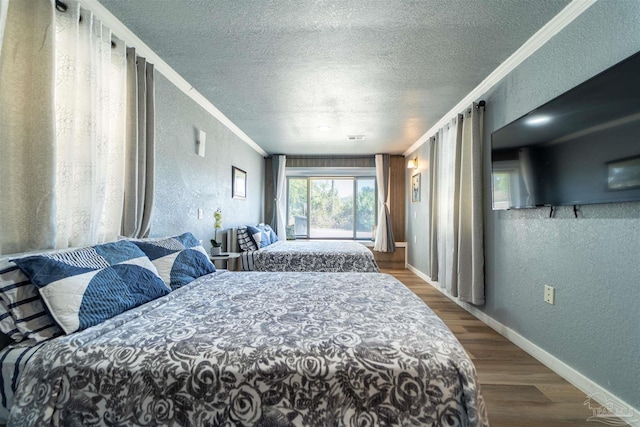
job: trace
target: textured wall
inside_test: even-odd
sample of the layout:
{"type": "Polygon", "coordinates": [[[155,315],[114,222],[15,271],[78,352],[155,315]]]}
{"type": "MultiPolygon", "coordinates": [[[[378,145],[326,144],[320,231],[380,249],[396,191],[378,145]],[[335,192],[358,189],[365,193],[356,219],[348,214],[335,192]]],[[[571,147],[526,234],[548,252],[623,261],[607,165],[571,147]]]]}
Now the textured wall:
{"type": "Polygon", "coordinates": [[[406,169],[407,202],[408,204],[406,211],[406,231],[405,236],[408,246],[407,262],[414,267],[426,274],[429,270],[428,238],[430,227],[427,218],[429,210],[429,190],[428,186],[429,166],[429,141],[415,151],[406,159],[417,159],[418,165],[418,169],[406,169]],[[411,189],[412,181],[412,177],[419,173],[420,175],[420,200],[417,202],[412,202],[412,193],[411,189]]]}
{"type": "MultiPolygon", "coordinates": [[[[481,310],[534,343],[635,407],[640,409],[640,365],[637,358],[640,350],[640,202],[581,206],[578,220],[574,219],[571,207],[559,208],[554,219],[548,219],[548,209],[491,212],[489,154],[490,135],[493,131],[634,53],[640,50],[640,2],[633,0],[600,0],[482,97],[488,102],[485,117],[485,236],[486,304],[481,310]],[[556,288],[556,305],[543,303],[543,284],[550,284],[556,288]]],[[[426,273],[427,259],[416,260],[410,253],[409,262],[426,273]]],[[[426,230],[423,223],[417,229],[426,230]]]]}
{"type": "Polygon", "coordinates": [[[210,248],[209,240],[214,236],[213,213],[219,206],[223,213],[223,224],[225,228],[246,224],[254,224],[263,220],[263,198],[264,158],[255,151],[188,97],[160,74],[156,82],[156,192],[151,232],[152,236],[165,236],[191,230],[198,239],[203,239],[205,248],[210,248]],[[248,183],[246,200],[231,199],[231,169],[233,165],[247,172],[248,183]],[[204,158],[197,155],[196,150],[197,133],[200,128],[206,132],[206,149],[204,158]],[[199,220],[197,216],[198,208],[204,209],[204,219],[199,220]]]}

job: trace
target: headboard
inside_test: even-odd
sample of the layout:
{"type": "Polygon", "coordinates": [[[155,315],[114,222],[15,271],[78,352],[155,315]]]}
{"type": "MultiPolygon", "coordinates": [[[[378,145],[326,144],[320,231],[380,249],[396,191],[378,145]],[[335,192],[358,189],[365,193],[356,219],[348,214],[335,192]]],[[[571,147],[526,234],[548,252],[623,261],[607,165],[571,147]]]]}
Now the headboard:
{"type": "Polygon", "coordinates": [[[242,252],[238,243],[237,232],[237,228],[229,228],[228,230],[227,228],[226,239],[226,251],[229,252],[242,252]]]}

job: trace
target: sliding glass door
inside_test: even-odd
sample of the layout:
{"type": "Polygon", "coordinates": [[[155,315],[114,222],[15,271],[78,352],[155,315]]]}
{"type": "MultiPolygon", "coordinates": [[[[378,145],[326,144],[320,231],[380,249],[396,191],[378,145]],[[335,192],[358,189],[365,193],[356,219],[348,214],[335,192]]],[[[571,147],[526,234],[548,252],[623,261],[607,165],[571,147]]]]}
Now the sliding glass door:
{"type": "Polygon", "coordinates": [[[317,177],[288,177],[287,201],[288,211],[288,225],[294,225],[295,235],[300,238],[327,239],[371,239],[373,226],[376,220],[376,198],[375,177],[317,177]]]}

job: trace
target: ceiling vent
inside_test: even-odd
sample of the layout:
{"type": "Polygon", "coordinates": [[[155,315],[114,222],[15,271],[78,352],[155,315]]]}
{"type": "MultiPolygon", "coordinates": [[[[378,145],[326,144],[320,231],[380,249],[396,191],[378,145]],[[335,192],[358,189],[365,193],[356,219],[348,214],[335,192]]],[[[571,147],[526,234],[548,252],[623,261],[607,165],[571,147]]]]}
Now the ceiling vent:
{"type": "Polygon", "coordinates": [[[365,139],[365,135],[347,135],[347,140],[352,141],[364,140],[365,139]]]}

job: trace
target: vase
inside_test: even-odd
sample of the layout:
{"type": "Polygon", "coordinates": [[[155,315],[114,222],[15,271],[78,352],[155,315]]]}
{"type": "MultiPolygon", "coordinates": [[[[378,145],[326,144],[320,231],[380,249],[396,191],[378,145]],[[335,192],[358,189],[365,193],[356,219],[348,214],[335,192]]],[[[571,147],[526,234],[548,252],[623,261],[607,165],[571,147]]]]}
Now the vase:
{"type": "Polygon", "coordinates": [[[217,246],[219,247],[212,247],[211,252],[212,256],[219,256],[221,253],[221,247],[217,246]]]}

